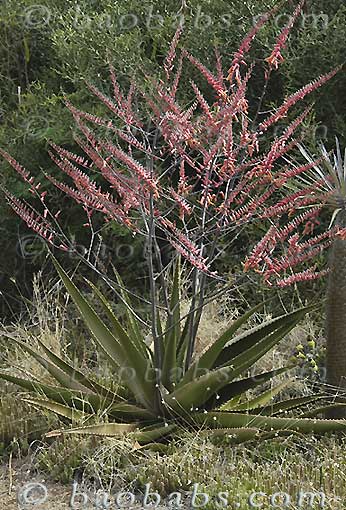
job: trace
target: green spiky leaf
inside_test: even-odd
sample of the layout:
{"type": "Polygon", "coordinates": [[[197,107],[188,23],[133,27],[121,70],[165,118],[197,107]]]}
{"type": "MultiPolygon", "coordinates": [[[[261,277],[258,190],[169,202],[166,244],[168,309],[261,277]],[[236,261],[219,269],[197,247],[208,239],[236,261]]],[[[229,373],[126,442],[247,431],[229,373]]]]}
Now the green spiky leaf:
{"type": "Polygon", "coordinates": [[[53,259],[56,269],[64,284],[79,310],[85,322],[94,336],[95,340],[107,355],[111,362],[120,367],[125,367],[128,374],[126,383],[133,393],[135,399],[146,407],[152,408],[153,396],[156,392],[154,381],[149,380],[146,374],[149,367],[143,362],[143,358],[136,348],[131,340],[123,329],[119,330],[119,334],[117,338],[113,335],[90,305],[81,294],[63,269],[55,259],[53,259]]]}

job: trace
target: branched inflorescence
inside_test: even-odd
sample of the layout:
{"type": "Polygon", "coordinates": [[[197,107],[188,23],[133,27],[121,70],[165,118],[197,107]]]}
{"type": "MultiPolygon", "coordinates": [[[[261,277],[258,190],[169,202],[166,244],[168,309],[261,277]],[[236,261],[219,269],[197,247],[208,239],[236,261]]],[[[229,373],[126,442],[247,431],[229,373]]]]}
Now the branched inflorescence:
{"type": "MultiPolygon", "coordinates": [[[[276,11],[277,7],[262,16],[241,43],[230,64],[227,74],[223,75],[220,55],[216,50],[216,69],[214,73],[187,51],[179,48],[182,32],[180,26],[173,39],[163,66],[164,71],[159,79],[146,79],[146,89],[135,83],[131,83],[127,94],[120,87],[114,69],[110,64],[111,97],[91,83],[89,89],[109,112],[108,118],[81,111],[66,101],[80,134],[74,139],[86,156],[77,155],[52,143],[50,156],[65,175],[69,183],[47,176],[53,184],[84,207],[90,224],[93,214],[102,213],[107,221],[115,221],[137,232],[149,235],[155,226],[164,231],[173,248],[194,267],[207,274],[214,274],[210,266],[215,257],[207,248],[215,244],[215,236],[226,235],[247,222],[257,219],[274,222],[245,262],[245,270],[254,269],[262,273],[269,284],[276,280],[282,286],[317,277],[318,273],[310,268],[292,274],[292,268],[305,263],[329,245],[335,237],[345,235],[344,231],[336,227],[308,239],[318,222],[318,216],[324,204],[329,203],[330,190],[326,190],[322,178],[289,194],[285,193],[286,185],[312,169],[320,161],[294,165],[287,156],[301,142],[296,133],[311,110],[306,109],[292,120],[282,134],[270,140],[268,130],[285,119],[294,106],[333,77],[338,69],[319,77],[285,99],[279,107],[266,114],[258,111],[254,118],[250,118],[247,91],[255,63],[249,56],[252,43],[258,32],[276,11]],[[181,77],[186,66],[194,66],[207,83],[212,100],[208,100],[194,81],[190,82],[195,101],[185,106],[177,98],[181,77]],[[290,247],[284,256],[280,250],[285,242],[290,247]],[[285,219],[279,225],[274,224],[277,218],[285,219]]],[[[7,192],[8,201],[18,215],[32,228],[54,246],[69,249],[55,224],[56,218],[53,213],[37,213],[7,192]]],[[[301,0],[286,27],[279,35],[271,54],[266,60],[269,66],[265,74],[268,79],[271,70],[279,66],[289,33],[303,6],[301,0]]],[[[28,172],[3,150],[1,155],[11,164],[41,201],[46,212],[45,198],[28,172]]]]}

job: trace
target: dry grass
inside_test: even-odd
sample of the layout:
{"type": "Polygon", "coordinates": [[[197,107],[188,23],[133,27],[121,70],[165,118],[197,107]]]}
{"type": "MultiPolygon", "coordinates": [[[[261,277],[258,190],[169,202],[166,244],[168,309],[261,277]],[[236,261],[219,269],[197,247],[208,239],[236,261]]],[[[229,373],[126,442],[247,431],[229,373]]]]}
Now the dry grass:
{"type": "MultiPolygon", "coordinates": [[[[66,347],[67,341],[66,316],[58,298],[57,289],[49,291],[41,285],[40,277],[36,277],[34,281],[34,293],[32,303],[27,304],[26,314],[22,321],[11,325],[0,325],[0,330],[9,332],[23,342],[29,342],[35,349],[38,345],[37,340],[41,340],[57,354],[61,354],[66,347]]],[[[52,427],[56,427],[60,421],[53,415],[38,411],[21,400],[21,396],[26,394],[14,385],[0,380],[0,440],[4,451],[7,447],[26,450],[31,442],[38,439],[52,427]]],[[[7,337],[2,336],[1,347],[1,356],[3,361],[0,365],[1,370],[9,371],[9,373],[50,383],[54,382],[45,369],[7,337]]]]}

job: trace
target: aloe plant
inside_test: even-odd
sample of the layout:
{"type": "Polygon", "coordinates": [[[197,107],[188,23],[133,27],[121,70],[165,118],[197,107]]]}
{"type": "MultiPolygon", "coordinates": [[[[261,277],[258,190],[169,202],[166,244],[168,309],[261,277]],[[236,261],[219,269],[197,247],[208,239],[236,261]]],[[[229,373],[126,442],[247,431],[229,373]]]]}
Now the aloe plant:
{"type": "MultiPolygon", "coordinates": [[[[42,394],[40,399],[29,399],[33,404],[52,410],[71,420],[91,420],[97,412],[107,413],[109,423],[82,430],[110,434],[129,432],[141,442],[173,434],[180,426],[219,428],[245,428],[251,434],[258,429],[321,430],[345,426],[334,422],[282,421],[279,414],[262,416],[273,392],[266,392],[254,401],[244,401],[245,393],[259,383],[246,377],[247,371],[286,334],[309,309],[300,309],[240,335],[239,330],[256,309],[250,311],[237,321],[196,360],[194,353],[203,308],[215,286],[210,281],[223,281],[214,264],[221,253],[220,246],[231,247],[247,223],[281,217],[292,210],[291,196],[281,199],[281,190],[304,171],[292,165],[282,167],[282,160],[296,147],[299,137],[293,137],[310,112],[309,108],[290,120],[284,131],[273,139],[267,134],[270,128],[278,126],[296,104],[335,76],[340,69],[336,68],[312,81],[284,99],[282,104],[269,111],[263,107],[270,77],[281,63],[288,36],[303,7],[301,0],[276,39],[270,55],[265,59],[265,84],[257,106],[249,108],[247,93],[257,59],[251,52],[252,42],[262,28],[275,14],[282,4],[276,5],[259,19],[244,38],[224,70],[221,54],[215,52],[215,72],[211,71],[182,46],[183,28],[178,27],[160,70],[151,77],[143,75],[143,80],[130,82],[129,88],[121,86],[110,62],[111,98],[91,82],[87,88],[102,104],[100,117],[84,111],[66,101],[78,129],[75,138],[84,155],[74,154],[67,148],[50,143],[50,156],[66,178],[66,182],[44,174],[58,189],[84,207],[90,232],[90,246],[84,258],[59,223],[60,212],[51,210],[41,183],[9,154],[0,148],[0,156],[14,168],[42,208],[42,213],[4,189],[9,204],[20,218],[50,246],[76,255],[110,285],[115,294],[127,307],[128,327],[124,328],[99,290],[93,288],[103,307],[108,323],[102,321],[58,264],[57,269],[95,339],[115,369],[119,390],[106,388],[78,371],[43,345],[38,353],[28,343],[20,344],[45,367],[61,386],[53,387],[2,373],[2,377],[42,394]],[[101,273],[93,249],[96,231],[95,215],[121,225],[145,240],[150,294],[151,317],[152,351],[145,343],[139,318],[130,304],[122,284],[101,273]],[[160,244],[163,236],[172,248],[172,260],[182,257],[189,268],[185,290],[192,296],[188,316],[183,320],[179,309],[180,275],[179,262],[175,267],[171,297],[167,285],[171,262],[163,260],[160,244]],[[204,80],[208,91],[208,99],[195,82],[191,82],[194,101],[190,104],[182,104],[179,92],[183,76],[191,77],[191,65],[204,80]],[[280,202],[270,205],[279,192],[280,202]],[[159,311],[167,315],[162,322],[159,311]]],[[[290,234],[293,225],[274,233],[271,226],[244,267],[249,269],[263,260],[270,266],[266,272],[259,271],[270,279],[290,263],[286,258],[273,264],[273,248],[290,234]]],[[[264,383],[285,369],[280,369],[263,375],[264,383]]],[[[293,227],[310,217],[294,219],[293,227]]],[[[291,276],[281,284],[294,281],[291,276]]],[[[303,278],[316,277],[310,273],[303,278]]]]}
{"type": "MultiPolygon", "coordinates": [[[[271,286],[275,282],[280,288],[300,282],[309,281],[328,275],[328,282],[326,306],[326,363],[328,387],[332,398],[344,392],[346,387],[346,206],[346,148],[343,155],[337,138],[335,150],[329,152],[323,144],[320,148],[318,158],[301,145],[297,145],[306,161],[303,165],[297,161],[289,162],[296,167],[295,178],[283,187],[292,190],[277,202],[272,209],[279,209],[287,215],[280,225],[272,225],[264,237],[255,247],[245,263],[245,269],[251,268],[261,273],[271,286]],[[316,257],[320,256],[326,249],[330,249],[329,264],[322,268],[316,262],[316,257]]],[[[331,406],[326,415],[331,418],[344,418],[346,414],[343,406],[331,406]]]]}
{"type": "MultiPolygon", "coordinates": [[[[158,344],[161,351],[159,356],[147,346],[139,324],[128,307],[128,327],[124,327],[115,316],[110,305],[100,291],[91,284],[103,308],[106,323],[98,315],[59,264],[55,261],[56,268],[70,295],[77,306],[97,345],[105,354],[114,369],[115,384],[110,389],[76,369],[66,360],[58,356],[39,340],[40,350],[35,350],[28,342],[24,342],[11,335],[12,340],[44,367],[57,382],[56,386],[14,375],[6,371],[0,373],[1,378],[17,385],[34,394],[22,398],[36,407],[53,412],[78,425],[53,432],[49,434],[85,434],[115,436],[127,434],[141,444],[168,439],[178,433],[180,429],[208,429],[212,435],[226,434],[239,441],[279,434],[312,432],[319,433],[336,430],[346,430],[346,421],[319,420],[303,417],[287,417],[287,411],[301,410],[308,405],[326,398],[323,394],[280,401],[273,404],[271,400],[288,384],[288,380],[248,399],[247,392],[267,383],[277,376],[289,370],[291,366],[280,367],[253,377],[248,377],[249,369],[271,349],[279,343],[313,306],[303,308],[287,313],[244,331],[239,331],[262,304],[256,306],[234,321],[228,329],[201,354],[186,364],[189,346],[189,315],[183,320],[180,311],[180,264],[175,265],[171,301],[171,312],[165,322],[158,318],[158,344]],[[106,417],[101,424],[96,418],[101,415],[106,417]],[[163,360],[160,369],[156,364],[159,357],[163,360]]],[[[323,412],[320,407],[315,413],[323,412]]]]}
{"type": "MultiPolygon", "coordinates": [[[[315,166],[314,175],[322,181],[328,198],[327,203],[331,207],[332,214],[331,225],[335,222],[335,226],[340,232],[340,236],[333,240],[329,260],[329,271],[326,308],[326,359],[327,379],[330,389],[341,390],[346,388],[346,273],[346,152],[342,155],[338,140],[336,140],[336,149],[332,157],[323,145],[322,150],[323,159],[320,165],[315,166]]],[[[346,414],[344,407],[330,409],[327,414],[332,418],[345,418],[346,414]]],[[[303,150],[303,153],[307,159],[311,159],[307,152],[303,150]]]]}

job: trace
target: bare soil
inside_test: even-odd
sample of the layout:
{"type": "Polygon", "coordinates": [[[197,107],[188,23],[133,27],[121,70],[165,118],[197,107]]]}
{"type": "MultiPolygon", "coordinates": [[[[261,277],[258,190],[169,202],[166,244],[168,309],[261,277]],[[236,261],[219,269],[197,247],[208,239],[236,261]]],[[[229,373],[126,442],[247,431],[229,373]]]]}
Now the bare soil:
{"type": "Polygon", "coordinates": [[[18,462],[12,465],[10,464],[0,466],[0,510],[65,510],[70,509],[71,487],[65,486],[48,481],[42,476],[33,476],[27,464],[18,462]]]}

